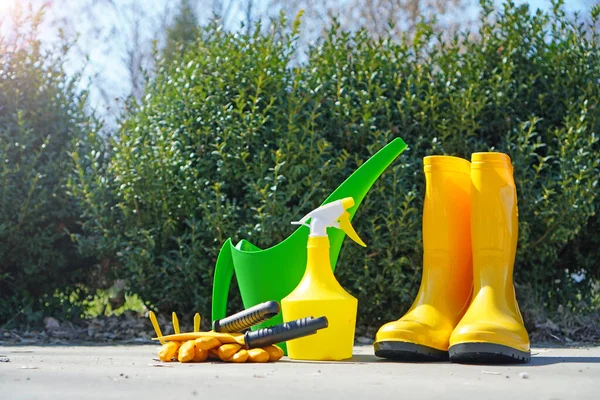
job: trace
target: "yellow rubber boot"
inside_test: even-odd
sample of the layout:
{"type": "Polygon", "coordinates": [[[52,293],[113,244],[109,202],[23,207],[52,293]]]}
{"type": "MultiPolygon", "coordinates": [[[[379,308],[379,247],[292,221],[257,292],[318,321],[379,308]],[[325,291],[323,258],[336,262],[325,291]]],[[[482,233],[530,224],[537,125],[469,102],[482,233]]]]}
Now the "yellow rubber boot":
{"type": "Polygon", "coordinates": [[[518,221],[517,198],[511,161],[507,154],[500,153],[474,153],[472,157],[471,172],[472,185],[471,194],[471,225],[473,256],[474,295],[472,303],[450,338],[450,360],[454,362],[487,363],[528,362],[530,358],[529,338],[516,300],[513,282],[513,270],[518,234],[518,221]]]}
{"type": "Polygon", "coordinates": [[[424,250],[422,279],[417,296],[408,312],[398,320],[386,324],[379,329],[374,346],[376,356],[404,361],[436,361],[448,359],[449,338],[453,330],[468,307],[472,291],[472,275],[470,221],[470,191],[471,187],[470,162],[461,158],[446,156],[430,156],[423,159],[426,181],[426,189],[423,214],[423,244],[424,250]]]}

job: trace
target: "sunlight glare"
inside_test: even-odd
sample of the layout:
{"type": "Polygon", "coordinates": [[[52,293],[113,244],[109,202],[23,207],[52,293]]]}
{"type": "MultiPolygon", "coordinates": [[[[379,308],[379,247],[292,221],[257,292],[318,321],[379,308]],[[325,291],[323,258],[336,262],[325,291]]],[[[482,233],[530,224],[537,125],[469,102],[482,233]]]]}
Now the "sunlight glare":
{"type": "Polygon", "coordinates": [[[5,16],[14,8],[17,1],[17,0],[0,0],[0,18],[1,16],[5,16]]]}

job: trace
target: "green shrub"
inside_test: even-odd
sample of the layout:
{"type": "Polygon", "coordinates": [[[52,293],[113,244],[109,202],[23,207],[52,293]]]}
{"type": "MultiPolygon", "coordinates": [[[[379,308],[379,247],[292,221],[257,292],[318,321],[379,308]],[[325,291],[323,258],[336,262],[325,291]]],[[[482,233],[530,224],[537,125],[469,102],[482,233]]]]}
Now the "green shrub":
{"type": "MultiPolygon", "coordinates": [[[[226,32],[211,24],[183,56],[161,64],[141,103],[133,105],[105,166],[109,180],[98,185],[113,201],[109,215],[98,209],[98,226],[89,226],[89,237],[80,240],[107,240],[133,289],[160,311],[200,311],[207,315],[216,256],[225,238],[247,239],[263,248],[277,243],[294,231],[289,223],[313,209],[360,164],[395,137],[401,136],[410,147],[375,184],[354,219],[354,226],[369,246],[366,250],[352,244],[343,247],[337,270],[343,285],[359,298],[359,324],[377,328],[383,321],[398,318],[410,305],[418,288],[422,260],[421,223],[424,186],[421,157],[432,154],[449,154],[469,158],[472,152],[493,150],[507,152],[513,160],[519,198],[520,232],[516,271],[518,286],[535,294],[538,303],[552,310],[560,305],[580,310],[592,307],[589,290],[600,277],[593,263],[569,264],[565,254],[576,244],[584,253],[573,254],[572,262],[595,259],[599,254],[588,238],[599,199],[597,192],[599,171],[598,142],[600,86],[600,56],[597,31],[565,16],[559,2],[551,13],[535,12],[507,1],[501,11],[492,11],[491,1],[483,1],[479,33],[458,35],[446,41],[433,33],[432,25],[421,24],[415,35],[398,43],[388,39],[373,40],[363,31],[343,33],[335,23],[321,42],[310,49],[305,63],[292,64],[298,22],[289,33],[276,23],[269,34],[248,36],[226,32]],[[576,285],[569,274],[586,268],[586,280],[576,285]]],[[[102,175],[82,173],[78,188],[102,175]]]]}
{"type": "Polygon", "coordinates": [[[86,281],[83,273],[88,272],[93,264],[92,260],[80,255],[70,238],[68,231],[77,231],[80,209],[76,201],[67,195],[65,186],[73,165],[68,153],[74,139],[81,136],[83,131],[94,131],[94,125],[82,110],[85,96],[76,89],[77,79],[68,78],[63,70],[64,52],[52,50],[43,50],[36,36],[42,17],[41,13],[24,16],[17,23],[13,37],[0,39],[0,325],[9,320],[35,320],[48,313],[58,316],[77,314],[69,298],[72,291],[79,291],[75,284],[86,281]]]}

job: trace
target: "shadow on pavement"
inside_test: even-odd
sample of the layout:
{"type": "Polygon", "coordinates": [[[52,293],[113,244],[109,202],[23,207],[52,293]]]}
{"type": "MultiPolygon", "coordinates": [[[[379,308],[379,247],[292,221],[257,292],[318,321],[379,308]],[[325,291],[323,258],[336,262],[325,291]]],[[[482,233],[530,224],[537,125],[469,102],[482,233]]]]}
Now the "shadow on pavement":
{"type": "Polygon", "coordinates": [[[531,362],[527,364],[523,364],[524,367],[529,366],[540,366],[556,364],[571,363],[600,363],[600,357],[587,357],[583,356],[579,357],[572,357],[568,356],[564,357],[558,356],[532,356],[531,362]]]}
{"type": "MultiPolygon", "coordinates": [[[[460,365],[484,365],[498,367],[534,367],[558,364],[580,363],[583,364],[593,364],[600,363],[600,357],[586,356],[577,357],[573,356],[537,356],[533,355],[530,363],[524,364],[493,364],[489,363],[471,364],[457,364],[460,365]]],[[[431,362],[406,362],[396,361],[380,358],[373,355],[355,354],[351,359],[333,362],[334,361],[313,361],[291,360],[281,360],[278,362],[289,363],[312,363],[317,364],[346,363],[387,363],[392,364],[396,363],[401,364],[449,364],[449,361],[431,362]]]]}

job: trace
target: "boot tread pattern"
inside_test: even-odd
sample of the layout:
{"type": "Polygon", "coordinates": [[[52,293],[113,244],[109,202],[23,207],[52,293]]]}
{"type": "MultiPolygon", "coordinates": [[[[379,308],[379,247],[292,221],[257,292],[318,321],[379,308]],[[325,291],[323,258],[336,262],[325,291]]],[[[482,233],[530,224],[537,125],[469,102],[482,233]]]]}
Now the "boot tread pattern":
{"type": "Polygon", "coordinates": [[[448,361],[448,352],[436,349],[426,346],[408,342],[394,341],[384,341],[375,343],[375,355],[379,357],[385,358],[396,361],[415,362],[423,362],[448,361]]]}
{"type": "Polygon", "coordinates": [[[507,346],[491,343],[464,343],[451,346],[449,350],[449,357],[451,362],[470,364],[507,364],[511,363],[516,364],[523,363],[527,363],[531,361],[531,357],[530,352],[523,352],[507,346]]]}

